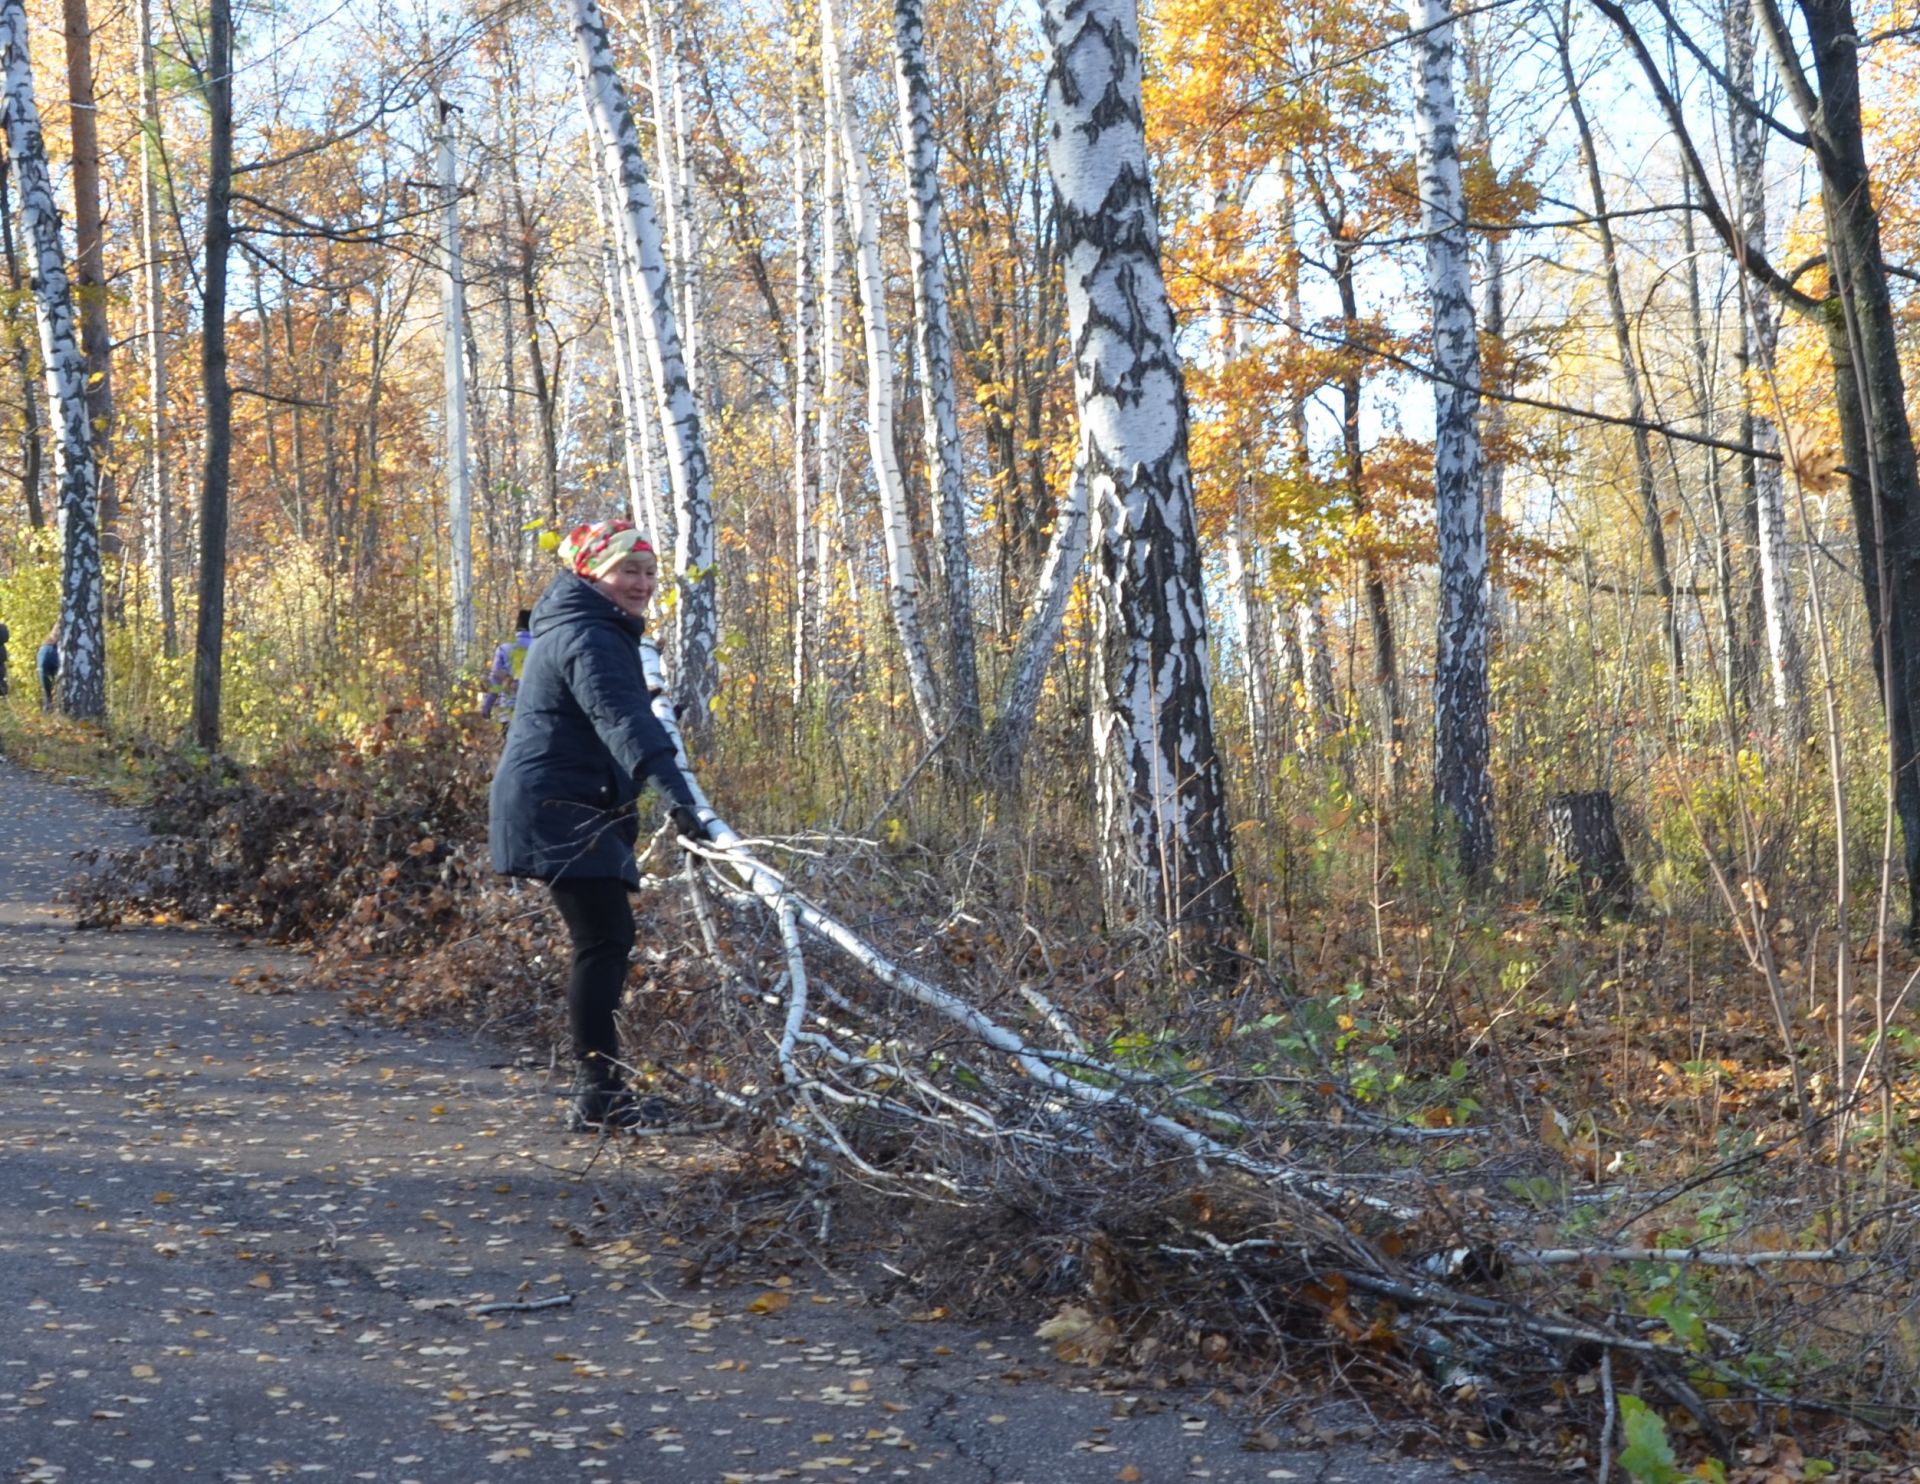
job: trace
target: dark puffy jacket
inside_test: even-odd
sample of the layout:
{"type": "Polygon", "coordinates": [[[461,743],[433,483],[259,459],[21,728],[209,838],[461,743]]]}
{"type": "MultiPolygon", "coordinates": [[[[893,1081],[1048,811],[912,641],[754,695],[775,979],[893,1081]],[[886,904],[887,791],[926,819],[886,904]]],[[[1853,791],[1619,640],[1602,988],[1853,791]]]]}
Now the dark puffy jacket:
{"type": "Polygon", "coordinates": [[[532,642],[524,664],[516,704],[490,794],[490,843],[493,869],[505,874],[539,879],[617,877],[637,886],[635,804],[649,776],[677,803],[693,803],[667,733],[652,712],[638,649],[644,627],[583,578],[563,573],[543,594],[532,614],[532,642]]]}

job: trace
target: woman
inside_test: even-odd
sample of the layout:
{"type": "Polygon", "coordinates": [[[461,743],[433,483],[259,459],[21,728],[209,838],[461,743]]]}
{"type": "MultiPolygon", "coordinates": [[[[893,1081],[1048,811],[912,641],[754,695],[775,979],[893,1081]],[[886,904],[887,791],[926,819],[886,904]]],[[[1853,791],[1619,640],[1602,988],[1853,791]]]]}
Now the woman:
{"type": "Polygon", "coordinates": [[[535,604],[529,628],[532,636],[502,757],[490,788],[490,842],[493,867],[504,874],[545,881],[569,931],[573,950],[566,998],[577,1073],[567,1127],[575,1131],[598,1131],[660,1121],[661,1108],[643,1106],[626,1087],[621,1071],[615,1013],[624,987],[636,930],[628,895],[638,888],[636,802],[649,778],[671,799],[673,820],[682,834],[699,841],[708,838],[670,739],[651,709],[638,648],[657,578],[657,557],[629,522],[615,520],[577,527],[559,547],[565,570],[535,604]]]}

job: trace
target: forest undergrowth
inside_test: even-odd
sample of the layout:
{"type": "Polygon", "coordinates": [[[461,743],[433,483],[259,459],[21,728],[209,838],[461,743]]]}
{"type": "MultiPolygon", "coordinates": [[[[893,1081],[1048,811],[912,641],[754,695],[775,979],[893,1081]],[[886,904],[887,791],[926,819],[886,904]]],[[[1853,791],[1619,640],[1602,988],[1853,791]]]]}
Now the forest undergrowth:
{"type": "MultiPolygon", "coordinates": [[[[758,853],[880,955],[1028,1038],[1052,1037],[1065,1072],[1113,1104],[1019,1100],[1011,1057],[918,1007],[878,996],[868,966],[839,950],[808,959],[814,1020],[845,1078],[782,1075],[788,960],[772,916],[706,882],[667,838],[653,841],[628,1036],[649,1082],[676,1097],[714,1151],[664,1213],[692,1284],[863,1251],[915,1311],[1029,1322],[1068,1364],[1222,1392],[1262,1418],[1254,1442],[1315,1430],[1303,1401],[1346,1387],[1415,1446],[1504,1448],[1574,1472],[1596,1467],[1599,1436],[1629,1440],[1614,1465],[1635,1479],[1909,1477],[1920,1383],[1914,1224],[1920,1145],[1911,1132],[1920,1041],[1897,1029],[1880,1064],[1865,1062],[1869,1024],[1835,1036],[1831,952],[1778,913],[1768,923],[1777,1003],[1747,941],[1704,909],[1590,925],[1531,898],[1471,901],[1375,868],[1364,819],[1316,823],[1353,832],[1318,882],[1252,882],[1253,935],[1224,949],[1227,972],[1200,973],[1166,948],[1102,929],[1084,847],[1042,815],[1007,821],[934,768],[907,794],[797,823],[809,795],[736,760],[726,776],[758,853]],[[1156,1118],[1244,1154],[1245,1164],[1168,1141],[1156,1118]]],[[[486,868],[485,799],[498,734],[470,719],[401,707],[357,744],[307,743],[245,767],[176,753],[103,751],[140,771],[154,843],[112,856],[76,890],[86,924],[205,922],[302,948],[310,965],[297,979],[250,988],[334,992],[345,1010],[404,1019],[455,1017],[537,1047],[560,1045],[563,934],[540,889],[503,883],[486,868]]],[[[1863,1002],[1877,976],[1902,997],[1915,969],[1904,949],[1853,954],[1863,1002]]],[[[35,732],[43,761],[87,751],[79,736],[46,722],[35,732]]]]}

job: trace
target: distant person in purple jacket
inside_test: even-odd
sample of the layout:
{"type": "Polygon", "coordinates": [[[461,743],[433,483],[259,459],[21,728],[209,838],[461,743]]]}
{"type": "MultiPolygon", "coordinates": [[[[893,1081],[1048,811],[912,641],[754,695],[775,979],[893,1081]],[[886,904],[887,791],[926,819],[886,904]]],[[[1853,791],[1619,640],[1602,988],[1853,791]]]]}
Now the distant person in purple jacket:
{"type": "Polygon", "coordinates": [[[60,671],[59,648],[61,625],[57,622],[37,652],[36,665],[43,696],[43,710],[51,712],[54,706],[56,682],[60,671]]]}
{"type": "Polygon", "coordinates": [[[486,674],[480,712],[482,716],[497,719],[503,727],[511,721],[531,636],[531,610],[523,608],[517,613],[515,638],[498,645],[486,674]]]}

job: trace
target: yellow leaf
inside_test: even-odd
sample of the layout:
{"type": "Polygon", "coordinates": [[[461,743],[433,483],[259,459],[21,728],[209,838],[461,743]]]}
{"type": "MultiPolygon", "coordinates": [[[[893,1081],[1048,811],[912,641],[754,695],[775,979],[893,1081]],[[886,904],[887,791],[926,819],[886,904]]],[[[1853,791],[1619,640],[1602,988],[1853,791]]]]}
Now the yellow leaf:
{"type": "Polygon", "coordinates": [[[263,1271],[250,1280],[250,1286],[263,1289],[272,1289],[273,1281],[270,1274],[263,1271]]]}
{"type": "Polygon", "coordinates": [[[782,1312],[791,1304],[791,1295],[781,1292],[767,1292],[759,1295],[747,1305],[748,1312],[759,1314],[772,1314],[782,1312]]]}

